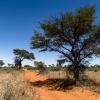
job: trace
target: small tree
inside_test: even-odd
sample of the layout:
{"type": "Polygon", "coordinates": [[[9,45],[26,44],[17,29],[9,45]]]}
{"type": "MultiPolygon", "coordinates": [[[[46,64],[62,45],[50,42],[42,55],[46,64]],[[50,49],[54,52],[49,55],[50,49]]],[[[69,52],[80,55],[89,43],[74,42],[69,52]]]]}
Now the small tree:
{"type": "Polygon", "coordinates": [[[35,58],[33,53],[29,53],[28,51],[19,49],[14,49],[13,52],[15,55],[15,59],[14,63],[15,61],[15,66],[17,66],[19,67],[20,70],[22,66],[22,62],[24,59],[31,60],[35,59],[35,58]]]}
{"type": "Polygon", "coordinates": [[[50,65],[53,67],[55,67],[55,64],[50,65]]]}
{"type": "Polygon", "coordinates": [[[95,56],[99,56],[100,52],[100,48],[99,50],[100,44],[100,29],[99,25],[96,24],[95,19],[97,18],[95,13],[96,11],[95,6],[83,6],[85,7],[81,7],[74,12],[68,12],[64,14],[57,18],[52,18],[48,20],[46,20],[39,24],[41,26],[39,26],[43,31],[43,33],[42,33],[35,31],[33,36],[31,38],[31,49],[40,49],[41,52],[49,51],[52,52],[57,52],[61,54],[60,57],[66,60],[66,62],[68,62],[74,67],[72,67],[74,71],[73,72],[75,81],[78,81],[79,79],[79,69],[80,65],[82,65],[86,64],[89,60],[90,59],[95,56]]]}
{"type": "Polygon", "coordinates": [[[20,70],[19,65],[20,67],[20,62],[18,58],[15,57],[14,62],[16,68],[17,66],[20,70]]]}
{"type": "Polygon", "coordinates": [[[8,67],[12,67],[13,64],[8,63],[8,67]]]}
{"type": "Polygon", "coordinates": [[[0,67],[2,67],[5,63],[4,64],[3,60],[0,60],[0,67]]]}
{"type": "Polygon", "coordinates": [[[42,61],[38,62],[39,61],[34,61],[35,68],[36,67],[39,69],[40,73],[44,72],[45,68],[45,66],[43,62],[42,61]]]}
{"type": "Polygon", "coordinates": [[[60,68],[65,62],[65,59],[61,59],[57,60],[57,64],[60,68]]]}
{"type": "Polygon", "coordinates": [[[29,65],[24,65],[24,67],[28,68],[29,67],[33,67],[29,65]]]}
{"type": "Polygon", "coordinates": [[[94,64],[94,67],[98,67],[99,69],[100,65],[96,64],[95,66],[94,64]]]}

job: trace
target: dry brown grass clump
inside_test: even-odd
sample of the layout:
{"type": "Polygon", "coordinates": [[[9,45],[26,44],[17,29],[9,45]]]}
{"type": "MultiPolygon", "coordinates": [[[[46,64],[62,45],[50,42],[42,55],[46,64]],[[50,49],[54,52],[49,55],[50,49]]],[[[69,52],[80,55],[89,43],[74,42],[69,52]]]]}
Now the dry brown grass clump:
{"type": "Polygon", "coordinates": [[[96,82],[96,83],[100,83],[100,71],[95,72],[93,71],[85,71],[85,75],[87,75],[89,79],[90,79],[96,82]]]}
{"type": "Polygon", "coordinates": [[[66,77],[66,72],[64,71],[49,71],[49,72],[46,76],[50,79],[65,79],[66,77]]]}
{"type": "Polygon", "coordinates": [[[33,87],[25,80],[22,72],[15,71],[11,73],[1,73],[0,76],[0,91],[1,89],[0,94],[0,100],[40,100],[39,94],[37,94],[33,87]]]}

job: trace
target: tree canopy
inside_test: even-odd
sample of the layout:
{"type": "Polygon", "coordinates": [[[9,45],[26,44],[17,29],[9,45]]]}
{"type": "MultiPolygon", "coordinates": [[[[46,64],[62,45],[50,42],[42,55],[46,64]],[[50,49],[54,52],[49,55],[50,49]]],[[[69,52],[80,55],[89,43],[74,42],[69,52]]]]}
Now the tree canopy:
{"type": "Polygon", "coordinates": [[[80,7],[80,8],[75,10],[75,12],[66,12],[65,14],[61,14],[61,16],[57,18],[58,17],[54,18],[54,17],[50,19],[45,20],[39,24],[39,26],[43,31],[44,32],[40,32],[34,31],[34,35],[31,38],[31,43],[30,41],[31,47],[31,49],[39,49],[40,52],[48,51],[53,52],[51,51],[60,53],[60,57],[64,59],[65,59],[65,61],[70,63],[72,66],[74,70],[74,72],[73,72],[75,80],[79,80],[79,66],[85,64],[89,61],[89,59],[95,56],[99,56],[99,51],[100,43],[99,45],[100,32],[100,28],[98,24],[96,22],[96,7],[94,6],[83,6],[85,7],[80,7]]]}
{"type": "Polygon", "coordinates": [[[3,60],[0,60],[0,67],[2,67],[5,63],[4,64],[3,60]]]}
{"type": "Polygon", "coordinates": [[[59,66],[63,66],[61,65],[65,63],[65,59],[59,59],[58,61],[57,59],[57,65],[59,66]]]}
{"type": "Polygon", "coordinates": [[[13,53],[15,54],[15,65],[18,65],[20,70],[22,64],[21,63],[24,59],[31,60],[35,59],[34,54],[29,52],[28,51],[23,49],[24,50],[18,49],[13,49],[13,53]]]}

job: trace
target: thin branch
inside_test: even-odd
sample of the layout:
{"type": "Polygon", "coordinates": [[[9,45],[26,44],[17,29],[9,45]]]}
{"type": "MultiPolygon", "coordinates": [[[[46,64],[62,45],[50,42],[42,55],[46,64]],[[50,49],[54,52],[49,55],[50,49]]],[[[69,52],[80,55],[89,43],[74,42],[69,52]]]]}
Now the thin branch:
{"type": "Polygon", "coordinates": [[[70,50],[62,45],[61,46],[62,48],[70,52],[72,52],[70,50]]]}
{"type": "Polygon", "coordinates": [[[80,62],[84,59],[88,57],[94,53],[95,52],[92,52],[88,54],[82,58],[81,58],[79,62],[80,62]]]}
{"type": "Polygon", "coordinates": [[[69,56],[66,52],[65,54],[64,52],[59,50],[55,48],[51,48],[51,47],[47,45],[47,47],[51,50],[56,51],[62,54],[73,62],[73,60],[70,56],[70,54],[69,56]]]}

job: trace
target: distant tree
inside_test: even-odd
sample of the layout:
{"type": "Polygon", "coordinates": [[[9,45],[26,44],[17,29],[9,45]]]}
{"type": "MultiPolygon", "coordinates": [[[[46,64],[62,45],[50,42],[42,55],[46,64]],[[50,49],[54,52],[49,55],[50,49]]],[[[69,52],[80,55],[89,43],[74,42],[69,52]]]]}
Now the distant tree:
{"type": "Polygon", "coordinates": [[[57,52],[61,54],[60,57],[64,59],[72,65],[75,82],[79,81],[79,70],[80,65],[85,65],[89,60],[90,59],[95,56],[99,56],[100,52],[100,48],[99,50],[100,44],[100,28],[98,24],[95,21],[97,17],[96,16],[96,11],[95,6],[83,6],[85,7],[81,7],[74,12],[68,12],[64,14],[57,18],[53,18],[46,20],[39,24],[39,26],[43,31],[42,33],[35,31],[34,30],[34,34],[31,38],[31,49],[40,49],[40,52],[50,51],[51,52],[57,52]]]}
{"type": "Polygon", "coordinates": [[[22,66],[22,61],[25,59],[30,60],[34,60],[35,59],[34,54],[29,52],[25,50],[17,49],[13,49],[13,53],[15,54],[15,62],[14,60],[16,66],[17,65],[19,68],[20,70],[22,66]]]}
{"type": "Polygon", "coordinates": [[[100,65],[96,64],[96,65],[93,66],[95,67],[100,67],[100,65]]]}
{"type": "Polygon", "coordinates": [[[52,65],[49,65],[47,66],[52,67],[52,65]]]}
{"type": "Polygon", "coordinates": [[[38,63],[38,61],[34,61],[34,66],[37,67],[38,63]]]}
{"type": "Polygon", "coordinates": [[[42,61],[37,62],[39,61],[34,61],[35,68],[36,66],[40,71],[40,73],[44,72],[46,66],[45,65],[42,61]]]}
{"type": "Polygon", "coordinates": [[[20,70],[19,65],[20,67],[20,62],[18,58],[15,57],[14,62],[16,68],[17,66],[20,70]]]}
{"type": "Polygon", "coordinates": [[[24,67],[28,68],[29,67],[33,67],[29,65],[24,65],[24,67]]]}
{"type": "Polygon", "coordinates": [[[59,67],[63,66],[61,65],[65,63],[65,59],[59,59],[58,61],[57,59],[57,64],[59,67]]]}
{"type": "Polygon", "coordinates": [[[8,62],[8,67],[11,67],[13,65],[9,63],[8,62]]]}
{"type": "Polygon", "coordinates": [[[0,67],[2,67],[5,63],[4,64],[3,60],[0,60],[0,67]]]}
{"type": "Polygon", "coordinates": [[[50,65],[53,67],[55,67],[55,64],[50,65]]]}

